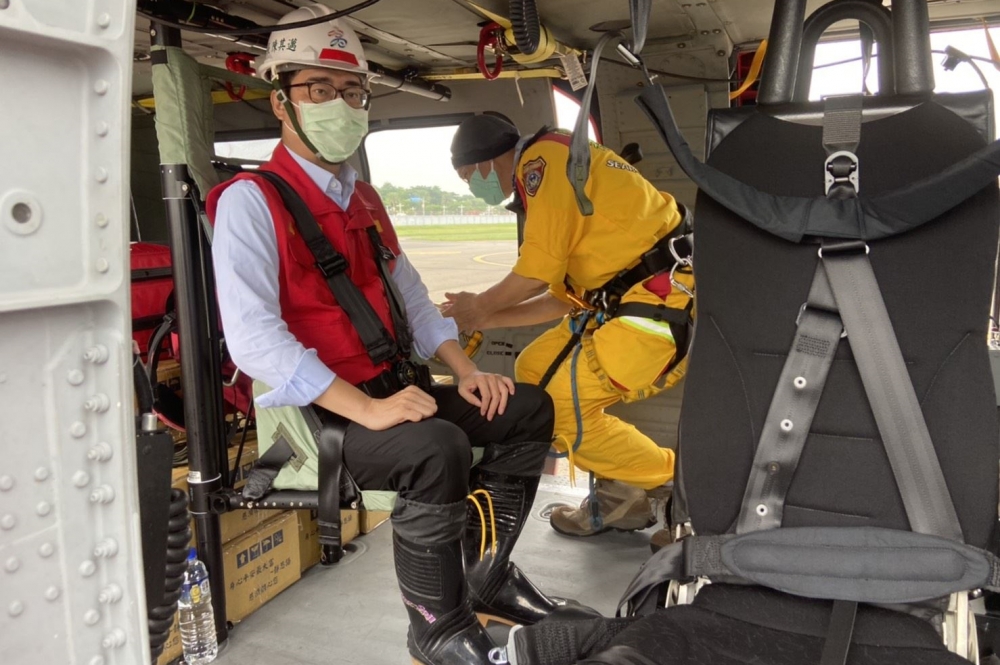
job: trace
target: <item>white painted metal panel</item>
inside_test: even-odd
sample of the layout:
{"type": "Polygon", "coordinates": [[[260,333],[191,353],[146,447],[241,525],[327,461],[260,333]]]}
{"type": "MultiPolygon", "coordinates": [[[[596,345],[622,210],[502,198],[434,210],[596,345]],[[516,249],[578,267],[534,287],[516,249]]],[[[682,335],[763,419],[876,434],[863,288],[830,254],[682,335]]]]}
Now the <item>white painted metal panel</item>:
{"type": "Polygon", "coordinates": [[[134,0],[0,0],[0,89],[4,89],[4,120],[0,131],[0,301],[0,662],[7,664],[130,665],[148,662],[137,493],[129,321],[127,172],[134,0]]]}

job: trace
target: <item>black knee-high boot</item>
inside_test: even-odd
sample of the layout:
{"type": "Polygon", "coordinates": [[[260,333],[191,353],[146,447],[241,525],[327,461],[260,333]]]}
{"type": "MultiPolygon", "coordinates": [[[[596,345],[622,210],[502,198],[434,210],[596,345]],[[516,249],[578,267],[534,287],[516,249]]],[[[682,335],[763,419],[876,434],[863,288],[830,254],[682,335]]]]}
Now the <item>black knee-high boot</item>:
{"type": "Polygon", "coordinates": [[[478,621],[473,609],[464,572],[462,537],[465,521],[465,502],[442,505],[419,504],[400,498],[393,513],[393,540],[396,575],[410,619],[408,649],[416,665],[489,665],[488,653],[495,646],[478,621]]]}
{"type": "Polygon", "coordinates": [[[540,479],[540,472],[550,445],[546,442],[526,442],[504,446],[487,446],[481,465],[472,470],[470,488],[483,510],[486,523],[482,523],[478,510],[470,503],[468,524],[465,536],[466,571],[475,611],[483,617],[513,624],[531,625],[538,622],[554,610],[567,604],[564,599],[551,598],[538,589],[509,558],[533,504],[540,479]],[[491,497],[496,528],[496,552],[491,552],[490,521],[488,503],[483,495],[474,493],[484,489],[491,497]],[[487,533],[486,555],[480,560],[482,529],[487,533]]]}

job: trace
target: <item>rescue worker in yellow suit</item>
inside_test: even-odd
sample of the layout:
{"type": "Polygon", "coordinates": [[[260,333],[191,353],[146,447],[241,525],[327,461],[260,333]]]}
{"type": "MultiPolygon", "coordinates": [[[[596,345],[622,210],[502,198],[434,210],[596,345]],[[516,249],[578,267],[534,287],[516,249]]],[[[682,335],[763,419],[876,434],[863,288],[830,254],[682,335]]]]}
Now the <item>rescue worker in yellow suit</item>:
{"type": "Polygon", "coordinates": [[[475,195],[496,206],[516,191],[525,215],[520,253],[511,273],[484,293],[450,293],[441,311],[466,331],[537,324],[562,318],[561,323],[536,339],[517,357],[516,380],[544,386],[553,398],[556,414],[554,448],[597,480],[580,508],[558,507],[549,518],[554,530],[570,536],[588,536],[612,529],[627,531],[647,528],[656,522],[646,491],[661,487],[674,477],[674,451],[660,447],[637,428],[604,411],[615,403],[641,400],[675,385],[682,377],[692,305],[693,275],[677,248],[688,243],[682,210],[671,195],[658,191],[632,166],[608,148],[591,142],[591,168],[586,193],[595,206],[592,217],[581,214],[567,174],[570,134],[545,129],[522,139],[514,125],[492,114],[474,116],[461,124],[452,143],[452,164],[475,195]]]}

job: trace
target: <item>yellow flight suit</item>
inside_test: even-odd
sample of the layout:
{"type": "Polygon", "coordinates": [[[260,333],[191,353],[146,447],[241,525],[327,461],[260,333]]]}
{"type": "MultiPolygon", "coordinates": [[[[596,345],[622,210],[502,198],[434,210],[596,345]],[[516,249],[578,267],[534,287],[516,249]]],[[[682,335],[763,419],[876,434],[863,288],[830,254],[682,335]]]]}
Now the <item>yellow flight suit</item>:
{"type": "MultiPolygon", "coordinates": [[[[524,236],[514,273],[547,282],[553,295],[564,299],[568,286],[579,296],[586,290],[597,289],[621,271],[636,265],[640,256],[683,221],[673,197],[658,190],[610,149],[591,142],[591,167],[586,193],[594,205],[594,215],[585,218],[579,211],[572,187],[565,175],[569,152],[569,136],[555,131],[539,138],[522,152],[515,169],[516,184],[526,209],[524,236]]],[[[560,367],[546,388],[555,402],[555,448],[564,453],[577,439],[577,418],[572,387],[574,373],[583,434],[570,461],[600,478],[617,480],[648,490],[673,479],[674,451],[662,448],[630,424],[604,412],[616,402],[641,400],[677,383],[686,369],[684,361],[661,379],[677,350],[668,324],[637,317],[616,317],[598,327],[592,320],[575,363],[572,354],[560,367]]],[[[514,369],[518,381],[537,384],[571,337],[569,316],[537,339],[519,355],[514,369]]],[[[646,289],[645,282],[633,286],[621,300],[683,309],[689,305],[689,296],[675,288],[664,299],[646,289]]],[[[693,290],[693,277],[677,275],[680,281],[693,290]]]]}

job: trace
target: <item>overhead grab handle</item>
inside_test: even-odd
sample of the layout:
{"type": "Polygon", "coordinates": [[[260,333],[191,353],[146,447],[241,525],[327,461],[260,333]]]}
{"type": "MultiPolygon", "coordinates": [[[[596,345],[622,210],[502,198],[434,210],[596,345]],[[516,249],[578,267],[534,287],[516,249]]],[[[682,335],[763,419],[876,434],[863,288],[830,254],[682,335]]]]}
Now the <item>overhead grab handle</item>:
{"type": "Polygon", "coordinates": [[[839,21],[854,19],[862,23],[870,29],[878,46],[878,73],[880,94],[891,94],[895,91],[893,22],[889,10],[883,6],[874,4],[869,0],[838,0],[819,8],[805,20],[793,98],[797,102],[804,102],[808,100],[813,74],[813,69],[816,50],[819,40],[828,28],[839,21]]]}

